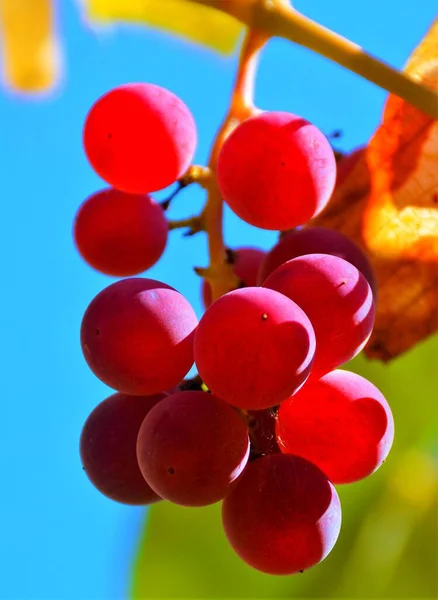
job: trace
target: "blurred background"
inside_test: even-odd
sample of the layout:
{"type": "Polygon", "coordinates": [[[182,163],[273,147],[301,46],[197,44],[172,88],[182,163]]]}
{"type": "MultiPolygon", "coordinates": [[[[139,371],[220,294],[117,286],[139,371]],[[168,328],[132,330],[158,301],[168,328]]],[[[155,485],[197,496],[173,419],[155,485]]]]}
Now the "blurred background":
{"type": "MultiPolygon", "coordinates": [[[[47,72],[20,72],[20,57],[12,64],[12,52],[31,53],[32,37],[4,27],[12,6],[35,4],[35,13],[27,17],[39,27],[43,0],[0,0],[0,36],[4,78],[0,90],[0,156],[2,224],[1,343],[2,402],[1,469],[0,599],[231,598],[438,598],[437,416],[438,380],[438,337],[431,338],[386,367],[358,356],[349,367],[372,380],[383,392],[393,408],[397,437],[388,461],[373,477],[354,485],[338,487],[343,504],[343,527],[336,548],[321,565],[295,577],[274,577],[255,572],[241,562],[228,547],[220,523],[220,506],[191,510],[162,503],[149,510],[116,505],[95,491],[82,471],[77,447],[81,428],[91,409],[111,392],[88,371],[79,346],[79,324],[88,302],[112,280],[91,270],[78,256],[71,240],[72,221],[80,202],[104,185],[89,167],[81,147],[82,122],[90,106],[102,93],[124,82],[149,81],[170,89],[187,102],[197,121],[199,140],[196,162],[205,163],[212,138],[227,106],[237,59],[235,51],[225,55],[147,26],[123,22],[130,8],[138,10],[140,0],[103,0],[93,3],[103,14],[108,7],[113,18],[104,24],[88,19],[84,2],[54,2],[56,36],[40,49],[47,72]],[[50,88],[30,95],[11,88],[11,84],[26,89],[50,88]],[[56,61],[51,59],[55,41],[61,50],[56,61]]],[[[336,147],[348,151],[368,141],[380,120],[386,92],[301,47],[274,39],[263,53],[255,98],[259,107],[299,113],[326,132],[343,131],[336,147]]],[[[369,0],[364,4],[343,0],[296,0],[295,7],[400,69],[437,14],[436,0],[369,0]]],[[[191,267],[207,265],[206,242],[202,233],[189,239],[174,231],[162,260],[148,274],[179,289],[201,316],[200,282],[191,267]]],[[[252,245],[268,249],[276,241],[276,233],[256,230],[225,211],[225,233],[228,246],[252,245]]],[[[170,218],[182,218],[198,212],[204,199],[200,190],[184,190],[172,204],[170,218]]]]}

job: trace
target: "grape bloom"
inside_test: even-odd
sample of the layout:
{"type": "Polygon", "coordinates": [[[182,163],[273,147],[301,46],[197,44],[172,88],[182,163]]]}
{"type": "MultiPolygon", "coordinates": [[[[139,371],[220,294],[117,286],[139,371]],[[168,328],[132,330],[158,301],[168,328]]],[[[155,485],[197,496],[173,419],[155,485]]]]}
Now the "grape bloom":
{"type": "Polygon", "coordinates": [[[293,397],[280,406],[276,428],[278,444],[282,452],[301,456],[317,465],[334,484],[350,483],[368,476],[380,467],[390,451],[394,435],[394,424],[390,407],[381,392],[366,379],[354,373],[342,370],[336,370],[315,381],[311,382],[293,397]]]}
{"type": "Polygon", "coordinates": [[[88,264],[104,274],[121,277],[136,275],[150,268],[160,259],[166,246],[168,231],[167,221],[161,206],[148,196],[127,194],[115,189],[107,189],[94,194],[83,203],[76,216],[74,231],[75,242],[80,253],[88,264]]]}
{"type": "Polygon", "coordinates": [[[161,499],[144,480],[137,461],[136,448],[136,440],[141,426],[145,417],[154,406],[165,398],[166,394],[162,393],[151,396],[132,396],[116,393],[99,404],[89,416],[82,430],[80,444],[81,461],[86,474],[97,489],[110,498],[119,502],[134,505],[150,504],[161,499]]]}
{"type": "Polygon", "coordinates": [[[143,475],[150,486],[162,497],[175,503],[187,506],[200,506],[214,503],[224,498],[229,492],[246,465],[249,455],[249,441],[247,428],[244,421],[232,407],[213,395],[197,391],[185,391],[173,394],[149,412],[142,425],[138,436],[137,447],[138,464],[143,475]]]}
{"type": "Polygon", "coordinates": [[[135,194],[144,194],[161,189],[171,184],[184,174],[192,159],[197,141],[196,127],[192,116],[186,105],[170,91],[150,83],[132,83],[117,87],[98,99],[89,112],[84,125],[83,142],[86,154],[95,171],[112,186],[122,191],[135,194]]]}
{"type": "Polygon", "coordinates": [[[80,458],[87,477],[97,490],[114,501],[138,506],[163,501],[194,508],[222,502],[222,526],[232,549],[248,566],[271,575],[292,575],[320,563],[333,549],[341,528],[341,505],[333,484],[351,483],[369,476],[385,462],[394,438],[394,425],[390,406],[379,390],[367,379],[338,368],[360,352],[368,340],[374,324],[376,283],[370,261],[355,243],[337,231],[305,225],[328,204],[337,177],[334,154],[325,136],[305,119],[285,112],[261,112],[241,122],[225,139],[208,168],[190,167],[196,144],[196,127],[188,107],[171,92],[150,83],[120,85],[97,100],[87,115],[83,135],[84,149],[92,167],[111,187],[90,195],[77,210],[73,234],[77,251],[88,264],[102,274],[125,278],[108,285],[91,301],[83,316],[80,335],[83,355],[93,374],[116,391],[89,414],[80,438],[80,458]],[[178,181],[180,190],[194,180],[209,190],[209,201],[195,221],[209,236],[210,266],[203,270],[202,297],[205,310],[199,321],[189,301],[171,285],[139,276],[162,258],[170,230],[192,224],[194,219],[169,222],[165,213],[175,193],[159,205],[150,194],[178,181]],[[240,218],[261,229],[282,231],[281,240],[268,251],[248,246],[224,249],[220,228],[221,197],[240,218]],[[212,286],[219,280],[222,296],[212,299],[212,286]],[[195,363],[198,374],[187,375],[195,363]]]}
{"type": "Polygon", "coordinates": [[[283,294],[300,306],[309,318],[315,331],[316,341],[316,354],[311,377],[319,377],[346,362],[358,354],[368,340],[374,324],[375,306],[371,289],[363,275],[350,263],[338,257],[324,254],[310,254],[292,259],[275,270],[265,281],[263,286],[283,294]]]}
{"type": "Polygon", "coordinates": [[[166,284],[149,279],[135,278],[119,281],[107,287],[96,296],[87,309],[83,318],[81,329],[81,343],[85,359],[92,370],[104,383],[120,392],[132,395],[149,395],[158,393],[176,386],[193,365],[193,340],[197,322],[196,316],[191,306],[180,293],[166,284]]]}
{"type": "Polygon", "coordinates": [[[233,548],[244,561],[258,570],[275,575],[288,575],[310,568],[324,559],[332,549],[339,534],[341,522],[341,509],[339,499],[335,489],[318,468],[300,457],[277,454],[273,454],[261,458],[250,464],[236,487],[224,500],[222,514],[224,530],[233,548]]]}
{"type": "Polygon", "coordinates": [[[296,257],[311,254],[326,254],[336,256],[345,260],[353,265],[364,275],[376,295],[376,283],[370,262],[362,251],[355,243],[338,231],[317,227],[305,227],[305,228],[288,232],[266,255],[261,263],[257,279],[260,285],[281,265],[296,257]]]}
{"type": "Polygon", "coordinates": [[[310,375],[315,351],[315,338],[312,326],[307,316],[295,303],[276,291],[255,287],[250,287],[233,291],[220,298],[208,308],[201,320],[196,332],[194,347],[195,362],[201,377],[211,391],[234,406],[246,409],[260,409],[272,407],[297,391],[310,375]]]}
{"type": "Polygon", "coordinates": [[[224,143],[218,159],[218,182],[225,201],[238,216],[252,225],[263,229],[286,230],[303,224],[316,215],[325,207],[333,191],[336,179],[336,163],[333,151],[327,139],[316,127],[300,117],[284,112],[264,112],[246,120],[235,129],[224,143]]]}

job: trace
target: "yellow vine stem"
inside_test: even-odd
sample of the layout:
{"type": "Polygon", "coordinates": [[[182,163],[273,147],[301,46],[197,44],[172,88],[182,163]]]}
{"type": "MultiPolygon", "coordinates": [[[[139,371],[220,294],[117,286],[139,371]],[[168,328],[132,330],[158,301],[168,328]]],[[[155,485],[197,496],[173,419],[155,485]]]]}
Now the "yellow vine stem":
{"type": "Polygon", "coordinates": [[[330,59],[391,93],[400,97],[410,104],[438,120],[438,94],[406,74],[396,70],[367,53],[359,46],[308,18],[294,9],[287,0],[189,0],[192,2],[204,4],[227,13],[236,18],[249,27],[255,28],[271,37],[275,36],[284,38],[306,47],[330,59]]]}
{"type": "Polygon", "coordinates": [[[255,29],[250,28],[247,33],[242,46],[234,88],[228,112],[213,143],[208,165],[212,175],[205,184],[208,192],[207,201],[201,216],[208,239],[210,263],[209,268],[196,271],[208,280],[211,286],[213,300],[214,300],[236,287],[239,281],[233,270],[233,266],[227,263],[222,230],[223,201],[218,188],[216,174],[217,159],[222,145],[227,137],[238,124],[256,112],[253,101],[255,79],[257,69],[259,52],[269,37],[255,29]]]}
{"type": "Polygon", "coordinates": [[[193,234],[204,230],[203,220],[201,216],[195,216],[184,219],[174,220],[168,220],[168,227],[169,231],[181,228],[187,228],[191,234],[193,234]]]}
{"type": "MultiPolygon", "coordinates": [[[[168,206],[173,197],[183,188],[184,188],[195,183],[206,189],[209,181],[212,176],[211,170],[207,167],[200,165],[191,165],[183,177],[179,181],[180,186],[163,204],[168,206]]],[[[183,219],[175,220],[168,220],[168,229],[171,231],[180,228],[187,228],[190,236],[201,231],[205,231],[205,227],[203,215],[202,214],[183,219]]]]}
{"type": "Polygon", "coordinates": [[[207,167],[199,165],[191,165],[185,175],[180,179],[180,183],[182,187],[186,187],[191,184],[196,183],[202,187],[206,188],[207,183],[211,177],[211,170],[207,167]]]}

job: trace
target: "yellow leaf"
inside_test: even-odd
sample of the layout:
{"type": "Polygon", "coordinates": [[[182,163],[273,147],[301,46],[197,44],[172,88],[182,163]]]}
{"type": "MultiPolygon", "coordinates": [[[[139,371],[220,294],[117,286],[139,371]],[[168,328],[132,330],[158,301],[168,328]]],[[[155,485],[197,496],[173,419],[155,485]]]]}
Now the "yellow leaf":
{"type": "MultiPolygon", "coordinates": [[[[370,356],[390,360],[438,330],[438,122],[392,94],[387,101],[382,122],[365,150],[356,157],[356,161],[347,173],[343,174],[327,210],[315,220],[314,224],[338,229],[356,240],[370,256],[376,276],[379,289],[375,329],[365,351],[370,356]]],[[[434,89],[438,89],[438,23],[436,21],[408,62],[405,72],[434,89]]]]}
{"type": "Polygon", "coordinates": [[[200,4],[196,4],[183,0],[86,0],[86,7],[89,19],[102,22],[121,22],[140,23],[176,34],[190,40],[210,47],[224,53],[229,53],[235,48],[243,28],[240,23],[228,15],[200,4]]]}
{"type": "Polygon", "coordinates": [[[24,92],[37,92],[47,90],[56,82],[60,67],[59,52],[53,24],[53,9],[51,0],[0,0],[0,36],[1,52],[3,59],[3,74],[6,84],[14,89],[24,92]]]}

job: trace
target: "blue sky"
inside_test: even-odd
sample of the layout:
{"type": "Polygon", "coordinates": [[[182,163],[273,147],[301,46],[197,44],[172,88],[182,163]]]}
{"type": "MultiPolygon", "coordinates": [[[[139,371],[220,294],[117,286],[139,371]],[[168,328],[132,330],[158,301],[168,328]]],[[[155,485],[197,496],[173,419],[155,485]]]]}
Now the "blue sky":
{"type": "MultiPolygon", "coordinates": [[[[110,392],[87,369],[79,347],[79,327],[83,311],[97,292],[112,281],[92,271],[77,255],[70,235],[75,211],[85,197],[104,186],[86,162],[81,146],[81,130],[86,111],[98,96],[120,83],[145,80],[167,87],[180,96],[194,112],[200,139],[195,161],[204,163],[212,137],[224,113],[232,83],[235,61],[139,26],[103,33],[84,27],[74,2],[65,2],[59,16],[65,51],[66,75],[60,90],[49,99],[28,101],[12,96],[0,88],[0,156],[2,219],[1,370],[3,377],[2,426],[0,459],[2,475],[0,557],[1,570],[0,599],[97,599],[125,597],[129,568],[144,510],[115,505],[94,491],[82,472],[77,448],[81,427],[92,408],[110,392]]],[[[286,42],[274,40],[263,54],[255,99],[260,108],[286,110],[302,115],[327,133],[340,128],[345,134],[339,145],[348,150],[366,141],[378,124],[386,93],[320,57],[286,42]]],[[[320,22],[346,36],[393,65],[401,67],[436,15],[436,0],[422,0],[414,5],[406,0],[369,0],[360,4],[345,0],[296,0],[295,6],[320,22]]],[[[180,289],[201,315],[199,282],[191,267],[207,265],[206,244],[202,234],[186,240],[174,231],[162,261],[148,273],[180,289]]],[[[268,248],[276,237],[272,232],[260,232],[240,222],[226,211],[226,242],[231,246],[252,244],[268,248]]],[[[187,189],[177,198],[170,214],[174,219],[198,212],[203,199],[201,192],[187,189]]]]}

